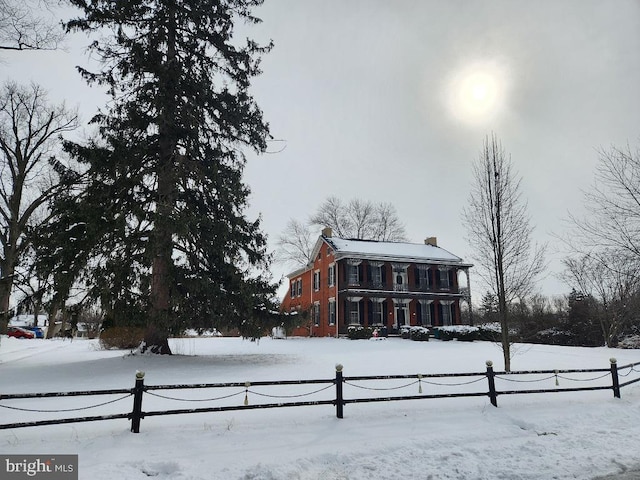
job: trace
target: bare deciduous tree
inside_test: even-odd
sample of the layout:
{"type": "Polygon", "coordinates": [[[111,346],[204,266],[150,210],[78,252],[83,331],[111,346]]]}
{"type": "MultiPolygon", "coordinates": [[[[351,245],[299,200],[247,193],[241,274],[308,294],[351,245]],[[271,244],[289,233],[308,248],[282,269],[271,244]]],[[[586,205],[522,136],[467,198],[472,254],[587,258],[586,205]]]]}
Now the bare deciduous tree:
{"type": "Polygon", "coordinates": [[[64,34],[62,27],[56,22],[51,9],[53,3],[48,0],[0,0],[0,50],[45,50],[57,48],[64,34]]]}
{"type": "Polygon", "coordinates": [[[311,255],[315,242],[316,236],[314,236],[309,225],[290,218],[284,231],[278,238],[278,249],[276,253],[276,260],[282,263],[296,266],[305,265],[311,260],[311,255]]]}
{"type": "Polygon", "coordinates": [[[570,216],[570,223],[572,227],[571,237],[567,239],[573,250],[578,250],[585,253],[596,248],[615,249],[640,259],[640,149],[633,151],[629,145],[623,148],[612,147],[608,150],[600,149],[599,154],[600,161],[596,169],[594,185],[584,194],[587,213],[584,217],[570,216]]]}
{"type": "Polygon", "coordinates": [[[533,231],[527,211],[527,205],[520,194],[520,180],[513,171],[511,162],[496,136],[486,137],[478,162],[473,167],[474,181],[467,206],[463,211],[463,219],[467,229],[467,239],[474,251],[474,260],[478,268],[478,273],[489,289],[497,298],[499,319],[501,326],[501,341],[506,371],[510,371],[510,363],[509,308],[515,300],[522,299],[532,292],[536,279],[545,268],[544,258],[546,246],[533,245],[531,237],[533,231]]]}
{"type": "Polygon", "coordinates": [[[609,346],[615,346],[618,336],[630,323],[637,320],[633,315],[633,307],[637,307],[640,290],[640,149],[633,150],[629,144],[622,148],[599,149],[599,162],[596,168],[594,185],[584,193],[586,213],[583,217],[569,215],[570,233],[562,238],[570,251],[564,261],[567,274],[564,279],[570,286],[596,299],[601,310],[599,319],[604,341],[609,346]]]}
{"type": "Polygon", "coordinates": [[[620,254],[620,250],[616,249],[609,250],[599,249],[591,253],[567,258],[563,261],[568,275],[565,279],[569,285],[584,295],[591,296],[597,300],[601,309],[598,318],[602,333],[604,343],[609,347],[615,347],[620,334],[633,323],[638,322],[640,305],[640,271],[636,258],[620,254]]]}
{"type": "Polygon", "coordinates": [[[383,241],[406,241],[406,235],[404,226],[398,217],[395,207],[389,203],[376,203],[359,199],[353,199],[345,204],[338,197],[330,196],[323,202],[315,213],[304,223],[293,219],[289,221],[285,230],[278,240],[278,248],[277,259],[281,262],[299,266],[307,264],[310,260],[316,237],[312,232],[327,227],[332,229],[334,236],[341,238],[350,238],[383,241]]]}
{"type": "Polygon", "coordinates": [[[37,229],[33,219],[44,217],[36,215],[57,192],[59,187],[50,163],[55,161],[54,155],[60,143],[59,137],[62,133],[75,129],[77,125],[77,113],[67,109],[65,105],[51,106],[47,103],[45,92],[36,84],[24,89],[13,83],[7,83],[0,92],[0,303],[0,332],[6,332],[10,296],[15,280],[16,269],[29,244],[25,236],[27,229],[37,229]]]}
{"type": "Polygon", "coordinates": [[[331,227],[335,235],[341,238],[350,238],[383,241],[406,241],[405,229],[398,217],[395,207],[389,203],[379,203],[358,199],[352,199],[346,204],[336,197],[332,197],[326,199],[309,221],[311,225],[321,228],[326,227],[331,227]]]}

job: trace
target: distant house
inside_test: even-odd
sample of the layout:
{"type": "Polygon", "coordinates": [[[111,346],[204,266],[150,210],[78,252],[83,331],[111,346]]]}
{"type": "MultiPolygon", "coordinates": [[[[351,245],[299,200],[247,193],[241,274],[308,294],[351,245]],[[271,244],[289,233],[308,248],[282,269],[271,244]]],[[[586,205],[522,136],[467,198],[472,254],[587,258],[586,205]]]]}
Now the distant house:
{"type": "Polygon", "coordinates": [[[391,333],[406,325],[438,326],[462,324],[460,302],[470,302],[469,269],[472,265],[463,262],[461,258],[439,247],[435,237],[427,238],[423,244],[358,240],[333,237],[331,229],[323,230],[315,245],[310,263],[288,275],[289,289],[282,303],[282,311],[300,314],[299,328],[294,331],[293,335],[334,336],[346,333],[350,326],[366,326],[377,327],[391,333]],[[459,285],[459,274],[466,279],[464,288],[459,285]]]}
{"type": "Polygon", "coordinates": [[[9,326],[25,326],[32,327],[37,326],[42,327],[48,325],[48,315],[44,314],[19,314],[12,317],[9,321],[9,326]]]}

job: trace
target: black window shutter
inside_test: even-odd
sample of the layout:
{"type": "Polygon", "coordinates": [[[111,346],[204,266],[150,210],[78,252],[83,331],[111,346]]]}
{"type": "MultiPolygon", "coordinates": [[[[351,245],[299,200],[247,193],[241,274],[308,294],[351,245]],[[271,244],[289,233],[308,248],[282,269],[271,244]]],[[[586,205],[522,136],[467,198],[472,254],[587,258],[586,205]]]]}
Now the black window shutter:
{"type": "Polygon", "coordinates": [[[417,300],[415,304],[416,310],[416,317],[417,325],[421,325],[423,324],[422,317],[422,304],[418,301],[417,300]]]}
{"type": "Polygon", "coordinates": [[[388,304],[386,300],[382,302],[382,322],[384,326],[387,326],[387,320],[388,314],[387,312],[388,304]]]}
{"type": "Polygon", "coordinates": [[[369,300],[367,303],[368,310],[367,314],[368,322],[369,327],[373,322],[373,301],[369,300]]]}
{"type": "Polygon", "coordinates": [[[359,323],[362,325],[364,325],[364,300],[362,300],[358,302],[359,304],[359,323]]]}
{"type": "Polygon", "coordinates": [[[452,270],[449,270],[449,287],[452,288],[454,287],[454,273],[456,273],[452,270]]]}

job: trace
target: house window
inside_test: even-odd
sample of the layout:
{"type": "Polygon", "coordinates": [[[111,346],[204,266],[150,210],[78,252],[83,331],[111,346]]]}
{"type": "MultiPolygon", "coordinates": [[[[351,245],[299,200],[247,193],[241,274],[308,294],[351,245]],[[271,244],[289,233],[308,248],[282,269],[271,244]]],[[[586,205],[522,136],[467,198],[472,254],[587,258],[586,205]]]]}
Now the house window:
{"type": "Polygon", "coordinates": [[[294,298],[296,296],[297,286],[297,285],[296,281],[292,281],[290,287],[290,298],[294,298]]]}
{"type": "Polygon", "coordinates": [[[335,285],[335,264],[334,264],[328,267],[328,286],[331,287],[335,285]]]}
{"type": "Polygon", "coordinates": [[[415,269],[415,282],[417,286],[420,290],[427,290],[431,288],[431,284],[430,271],[429,267],[426,265],[417,265],[415,269]]]}
{"type": "Polygon", "coordinates": [[[360,267],[362,260],[354,259],[348,259],[345,264],[345,273],[346,279],[349,285],[359,285],[361,280],[360,267]]]}
{"type": "Polygon", "coordinates": [[[320,324],[320,304],[319,302],[315,302],[313,306],[313,308],[312,313],[314,326],[319,326],[320,324]]]}
{"type": "Polygon", "coordinates": [[[302,294],[302,279],[300,278],[298,279],[297,280],[297,296],[301,296],[302,294]]]}
{"type": "Polygon", "coordinates": [[[383,306],[382,302],[376,300],[372,300],[370,305],[371,311],[371,325],[381,325],[384,323],[383,306]]]}
{"type": "Polygon", "coordinates": [[[314,272],[313,283],[313,287],[314,291],[318,291],[320,288],[320,271],[318,270],[314,272]]]}
{"type": "Polygon", "coordinates": [[[369,272],[370,277],[369,280],[371,283],[373,288],[382,288],[384,283],[383,276],[383,272],[384,262],[377,262],[369,261],[369,272]]]}
{"type": "Polygon", "coordinates": [[[444,302],[445,301],[441,302],[442,310],[442,325],[445,326],[451,326],[452,324],[452,306],[453,302],[448,301],[444,302]]]}
{"type": "Polygon", "coordinates": [[[432,324],[431,307],[432,301],[419,300],[420,318],[420,324],[424,326],[431,326],[432,324]]]}
{"type": "Polygon", "coordinates": [[[336,304],[335,299],[330,299],[328,303],[328,324],[331,326],[335,325],[336,317],[336,304]]]}
{"type": "Polygon", "coordinates": [[[445,267],[442,267],[438,269],[439,275],[439,288],[442,289],[449,289],[450,287],[449,276],[449,269],[445,267]]]}
{"type": "Polygon", "coordinates": [[[348,314],[349,324],[352,325],[360,325],[360,301],[348,301],[349,310],[348,314]]]}
{"type": "Polygon", "coordinates": [[[359,265],[346,264],[347,272],[347,279],[349,284],[352,285],[359,284],[360,279],[359,270],[359,265]]]}
{"type": "Polygon", "coordinates": [[[408,278],[407,271],[409,264],[399,263],[393,263],[392,266],[393,271],[394,291],[408,291],[407,278],[408,278]]]}

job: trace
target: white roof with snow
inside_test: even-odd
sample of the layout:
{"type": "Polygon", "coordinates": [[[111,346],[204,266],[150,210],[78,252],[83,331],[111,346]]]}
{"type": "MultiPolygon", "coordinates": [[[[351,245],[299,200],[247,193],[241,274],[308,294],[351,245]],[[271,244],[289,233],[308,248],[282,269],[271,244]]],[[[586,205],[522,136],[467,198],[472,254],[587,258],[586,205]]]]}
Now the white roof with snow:
{"type": "Polygon", "coordinates": [[[462,259],[442,248],[436,246],[425,244],[419,244],[400,242],[389,242],[345,239],[334,237],[324,239],[334,248],[334,254],[337,259],[349,257],[366,258],[378,258],[387,260],[408,261],[417,261],[421,262],[430,261],[441,263],[461,263],[462,259]]]}

